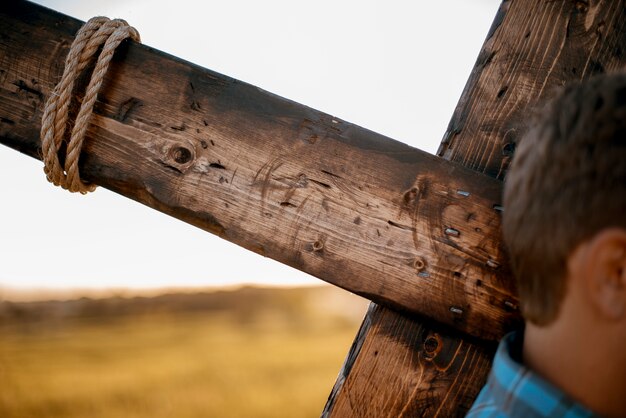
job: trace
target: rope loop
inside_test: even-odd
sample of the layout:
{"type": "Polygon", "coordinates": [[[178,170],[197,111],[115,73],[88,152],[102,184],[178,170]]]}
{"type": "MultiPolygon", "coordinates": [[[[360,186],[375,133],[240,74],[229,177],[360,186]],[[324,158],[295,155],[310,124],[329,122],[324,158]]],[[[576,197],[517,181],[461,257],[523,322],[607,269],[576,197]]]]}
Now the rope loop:
{"type": "Polygon", "coordinates": [[[42,156],[44,163],[44,170],[48,181],[69,191],[85,194],[95,190],[96,185],[83,182],[79,176],[78,162],[88,125],[97,97],[115,50],[124,39],[129,38],[140,43],[139,32],[122,19],[110,19],[100,16],[91,19],[83,25],[77,33],[66,58],[64,71],[61,79],[49,96],[44,108],[41,131],[42,156]],[[68,139],[66,137],[66,131],[69,125],[69,108],[76,80],[91,62],[101,47],[96,63],[68,139]],[[59,153],[65,142],[66,146],[64,165],[60,163],[59,153]]]}

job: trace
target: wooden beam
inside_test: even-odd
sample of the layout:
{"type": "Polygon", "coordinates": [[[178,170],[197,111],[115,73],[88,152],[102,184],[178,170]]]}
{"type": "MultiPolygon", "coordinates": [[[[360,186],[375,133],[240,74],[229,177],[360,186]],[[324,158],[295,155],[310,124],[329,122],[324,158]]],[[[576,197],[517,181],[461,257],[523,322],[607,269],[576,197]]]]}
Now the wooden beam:
{"type": "MultiPolygon", "coordinates": [[[[534,104],[549,97],[555,87],[570,81],[581,80],[599,72],[626,69],[626,5],[624,1],[571,2],[562,0],[549,2],[535,1],[504,1],[501,5],[442,142],[439,154],[497,178],[503,179],[515,148],[515,142],[525,130],[525,124],[534,104]]],[[[324,417],[405,416],[435,417],[464,416],[486,380],[494,347],[467,338],[451,335],[440,326],[404,316],[372,303],[324,410],[324,417]],[[438,335],[437,346],[440,351],[432,356],[433,341],[427,340],[438,335]]]]}
{"type": "MultiPolygon", "coordinates": [[[[120,47],[99,96],[81,160],[81,171],[86,179],[211,232],[248,249],[301,270],[384,305],[432,318],[480,338],[495,339],[519,319],[516,298],[499,241],[499,210],[501,182],[354,125],[139,44],[128,42],[120,47]]],[[[39,130],[43,104],[60,76],[69,46],[82,22],[28,2],[4,2],[0,7],[0,142],[36,158],[40,153],[39,130]]]]}
{"type": "Polygon", "coordinates": [[[322,413],[322,417],[442,417],[463,416],[483,385],[495,348],[494,344],[479,344],[463,336],[445,329],[439,325],[412,318],[372,303],[322,413]]]}
{"type": "Polygon", "coordinates": [[[587,79],[595,74],[626,69],[626,1],[620,0],[567,1],[563,0],[546,2],[540,0],[512,1],[508,0],[503,2],[490,30],[439,148],[438,155],[495,178],[503,179],[514,152],[516,143],[526,130],[525,124],[535,105],[544,101],[554,93],[555,88],[568,82],[587,79]]]}

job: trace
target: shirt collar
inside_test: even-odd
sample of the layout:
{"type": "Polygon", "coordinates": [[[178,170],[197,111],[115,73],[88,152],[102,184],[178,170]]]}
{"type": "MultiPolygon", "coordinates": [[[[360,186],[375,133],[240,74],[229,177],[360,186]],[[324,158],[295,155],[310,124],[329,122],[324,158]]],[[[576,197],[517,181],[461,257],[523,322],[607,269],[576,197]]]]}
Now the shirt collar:
{"type": "Polygon", "coordinates": [[[498,347],[490,377],[490,384],[493,391],[494,401],[502,411],[518,411],[520,415],[512,413],[511,416],[529,416],[552,417],[560,416],[575,417],[596,417],[593,413],[566,396],[562,391],[539,376],[523,365],[522,360],[523,332],[515,332],[505,336],[498,347]]]}

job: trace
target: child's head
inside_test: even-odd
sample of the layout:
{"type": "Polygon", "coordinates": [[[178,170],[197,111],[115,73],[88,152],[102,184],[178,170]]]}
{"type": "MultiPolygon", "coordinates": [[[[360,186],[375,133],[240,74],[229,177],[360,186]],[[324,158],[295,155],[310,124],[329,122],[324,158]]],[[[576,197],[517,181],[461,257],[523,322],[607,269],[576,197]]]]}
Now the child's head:
{"type": "Polygon", "coordinates": [[[582,274],[590,281],[587,285],[598,308],[610,314],[607,310],[626,315],[626,73],[596,77],[583,84],[568,87],[546,108],[518,146],[514,160],[505,183],[503,225],[504,239],[510,255],[513,270],[517,280],[523,314],[527,321],[542,326],[550,324],[558,317],[563,300],[567,293],[572,273],[582,274]]]}

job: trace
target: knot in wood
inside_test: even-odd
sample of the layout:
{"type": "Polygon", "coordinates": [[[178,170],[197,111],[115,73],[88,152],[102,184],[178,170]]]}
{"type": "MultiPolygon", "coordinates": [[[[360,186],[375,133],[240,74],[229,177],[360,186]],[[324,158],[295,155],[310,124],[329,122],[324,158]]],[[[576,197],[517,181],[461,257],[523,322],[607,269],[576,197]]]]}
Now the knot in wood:
{"type": "Polygon", "coordinates": [[[414,203],[415,203],[419,195],[419,188],[417,187],[413,187],[404,193],[403,198],[403,202],[405,206],[409,206],[414,203]]]}
{"type": "Polygon", "coordinates": [[[319,240],[317,240],[312,243],[312,249],[317,252],[322,250],[324,247],[324,245],[323,241],[319,240]]]}
{"type": "Polygon", "coordinates": [[[419,257],[416,257],[413,261],[412,265],[418,272],[423,271],[426,266],[426,264],[423,258],[419,257]]]}
{"type": "Polygon", "coordinates": [[[435,333],[428,336],[425,340],[423,346],[423,353],[424,357],[428,360],[432,360],[442,349],[442,341],[440,336],[436,333],[435,333]]]}
{"type": "Polygon", "coordinates": [[[178,171],[181,173],[185,173],[193,164],[196,158],[196,152],[194,146],[187,141],[183,140],[167,138],[163,138],[158,139],[161,143],[160,152],[161,154],[160,159],[165,165],[178,171]]]}
{"type": "Polygon", "coordinates": [[[172,157],[174,161],[180,164],[184,164],[189,162],[192,158],[192,154],[190,150],[184,147],[179,146],[177,147],[173,147],[171,151],[170,152],[172,157]]]}

